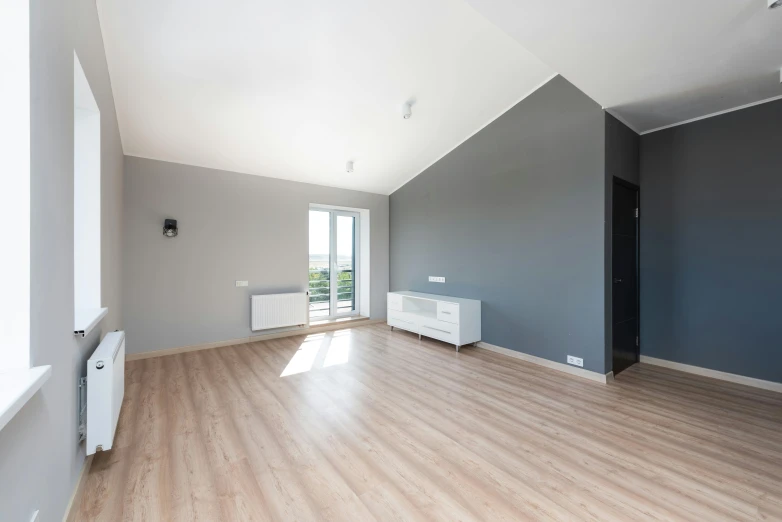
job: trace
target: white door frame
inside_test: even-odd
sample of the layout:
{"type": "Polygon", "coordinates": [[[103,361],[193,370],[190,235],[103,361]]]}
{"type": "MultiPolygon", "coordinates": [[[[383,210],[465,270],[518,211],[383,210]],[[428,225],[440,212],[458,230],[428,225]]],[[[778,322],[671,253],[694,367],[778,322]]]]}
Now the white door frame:
{"type": "Polygon", "coordinates": [[[329,229],[330,236],[329,243],[329,315],[316,317],[315,320],[327,320],[350,316],[358,315],[360,310],[360,260],[360,231],[361,221],[359,212],[310,205],[309,210],[329,213],[330,224],[329,229]],[[337,247],[338,234],[336,225],[338,216],[345,216],[354,218],[354,225],[353,236],[354,241],[353,250],[353,290],[354,304],[353,309],[347,312],[338,313],[338,270],[337,247]]]}

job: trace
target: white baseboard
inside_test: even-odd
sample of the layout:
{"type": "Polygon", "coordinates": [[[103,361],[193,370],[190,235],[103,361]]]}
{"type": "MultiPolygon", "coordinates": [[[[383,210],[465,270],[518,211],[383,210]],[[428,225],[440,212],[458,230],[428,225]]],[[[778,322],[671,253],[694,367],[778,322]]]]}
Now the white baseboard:
{"type": "Polygon", "coordinates": [[[348,328],[360,327],[378,323],[384,323],[386,319],[375,319],[361,318],[343,321],[331,322],[326,324],[307,327],[261,335],[258,335],[208,343],[129,354],[126,357],[126,361],[132,361],[203,350],[269,340],[300,335],[306,335],[348,328]]]}
{"type": "Polygon", "coordinates": [[[642,363],[664,367],[688,373],[721,380],[776,392],[782,393],[782,383],[758,379],[705,368],[642,355],[641,354],[640,361],[642,363]]]}
{"type": "Polygon", "coordinates": [[[613,380],[613,371],[607,374],[603,374],[557,362],[491,344],[481,341],[477,346],[484,349],[552,369],[605,384],[613,380]]]}
{"type": "Polygon", "coordinates": [[[74,522],[81,502],[81,498],[89,471],[91,467],[94,455],[90,455],[85,458],[77,483],[65,511],[63,518],[63,522],[74,522]]]}

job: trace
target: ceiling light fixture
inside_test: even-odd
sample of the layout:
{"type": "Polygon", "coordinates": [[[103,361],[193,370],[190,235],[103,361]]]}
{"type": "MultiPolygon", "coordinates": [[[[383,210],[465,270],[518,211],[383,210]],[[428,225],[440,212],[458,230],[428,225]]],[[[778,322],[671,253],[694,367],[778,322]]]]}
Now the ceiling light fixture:
{"type": "Polygon", "coordinates": [[[780,7],[782,7],[782,0],[768,0],[768,8],[770,9],[774,9],[780,7]]]}
{"type": "Polygon", "coordinates": [[[346,165],[346,170],[349,174],[350,173],[354,172],[354,162],[352,161],[348,161],[346,165]]]}
{"type": "Polygon", "coordinates": [[[402,107],[402,114],[404,119],[409,119],[412,115],[412,106],[410,102],[406,102],[402,107]]]}

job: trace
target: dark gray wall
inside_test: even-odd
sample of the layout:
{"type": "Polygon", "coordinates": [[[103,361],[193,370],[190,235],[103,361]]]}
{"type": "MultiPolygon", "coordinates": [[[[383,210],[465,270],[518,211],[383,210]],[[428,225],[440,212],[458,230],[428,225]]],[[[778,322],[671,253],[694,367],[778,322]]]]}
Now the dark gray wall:
{"type": "Polygon", "coordinates": [[[644,355],[782,383],[782,235],[782,101],[776,101],[643,136],[641,142],[641,350],[644,355]]]}
{"type": "Polygon", "coordinates": [[[31,361],[34,366],[52,365],[52,376],[44,386],[0,432],[0,521],[29,521],[34,510],[40,510],[39,522],[60,522],[72,494],[85,458],[84,447],[78,441],[78,401],[77,388],[79,377],[86,374],[86,359],[106,332],[121,328],[120,294],[121,290],[123,155],[95,0],[32,0],[30,4],[31,50],[31,361]],[[110,312],[87,339],[77,339],[73,336],[74,300],[73,206],[73,53],[75,49],[101,112],[101,201],[102,299],[110,312]]]}
{"type": "Polygon", "coordinates": [[[640,136],[609,113],[605,113],[605,145],[606,149],[605,160],[605,217],[605,285],[605,320],[606,336],[605,363],[608,370],[612,369],[612,256],[613,178],[616,177],[640,186],[640,136]]]}
{"type": "Polygon", "coordinates": [[[235,339],[253,335],[249,322],[249,296],[253,294],[304,291],[308,286],[308,210],[311,203],[366,209],[370,209],[370,313],[372,318],[385,318],[388,286],[388,196],[132,157],[125,157],[125,222],[124,319],[128,340],[128,354],[235,339]],[[162,223],[167,216],[178,220],[179,235],[173,239],[162,236],[162,223]],[[249,287],[235,288],[235,280],[249,280],[249,287]]]}
{"type": "Polygon", "coordinates": [[[555,78],[391,195],[391,290],[414,290],[483,300],[482,329],[485,342],[564,363],[568,354],[583,357],[586,369],[605,372],[604,308],[604,238],[605,122],[601,107],[560,76],[555,78]],[[446,276],[447,284],[427,283],[429,275],[446,276]]]}

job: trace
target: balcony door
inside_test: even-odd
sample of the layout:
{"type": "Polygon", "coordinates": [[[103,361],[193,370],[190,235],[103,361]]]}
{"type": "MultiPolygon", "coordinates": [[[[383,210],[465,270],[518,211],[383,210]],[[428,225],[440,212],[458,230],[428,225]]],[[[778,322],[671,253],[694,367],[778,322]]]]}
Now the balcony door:
{"type": "Polygon", "coordinates": [[[359,231],[359,213],[314,207],[309,210],[309,304],[310,322],[354,315],[358,313],[359,231]]]}

